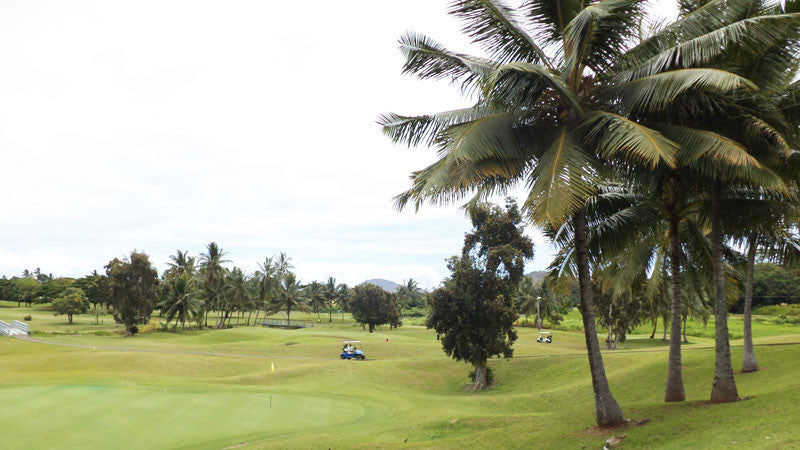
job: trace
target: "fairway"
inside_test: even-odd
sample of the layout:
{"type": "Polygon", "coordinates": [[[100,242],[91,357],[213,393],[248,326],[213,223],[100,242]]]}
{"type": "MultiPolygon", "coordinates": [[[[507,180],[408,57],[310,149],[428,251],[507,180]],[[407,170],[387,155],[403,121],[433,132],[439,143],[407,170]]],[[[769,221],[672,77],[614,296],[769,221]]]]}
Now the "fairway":
{"type": "MultiPolygon", "coordinates": [[[[367,333],[349,319],[342,323],[315,322],[315,328],[292,330],[249,327],[183,332],[153,332],[130,338],[113,334],[113,325],[91,325],[92,317],[81,317],[73,329],[78,334],[62,334],[62,325],[34,309],[33,338],[62,346],[7,338],[0,339],[3,376],[0,380],[0,403],[13,406],[0,409],[0,440],[5,448],[222,448],[240,445],[247,448],[303,447],[340,448],[390,446],[455,448],[469,446],[513,448],[599,448],[610,435],[627,434],[622,448],[675,448],[738,445],[765,447],[800,445],[792,424],[797,421],[800,381],[791,375],[800,354],[800,345],[757,346],[764,371],[736,376],[742,395],[755,397],[741,403],[711,406],[707,403],[713,371],[713,340],[691,336],[684,357],[687,403],[663,404],[663,388],[666,375],[666,344],[643,334],[631,336],[619,351],[604,353],[611,385],[629,419],[651,419],[646,426],[614,431],[593,429],[591,386],[581,333],[556,331],[554,344],[536,344],[536,329],[520,328],[514,359],[491,360],[498,381],[488,392],[466,392],[468,367],[444,356],[434,333],[416,325],[367,333]],[[342,340],[362,339],[368,359],[362,362],[338,360],[342,340]]],[[[783,344],[800,341],[800,333],[769,333],[756,344],[783,344]]],[[[734,365],[739,364],[740,348],[734,346],[734,365]]],[[[18,310],[2,307],[2,313],[18,310]]]]}

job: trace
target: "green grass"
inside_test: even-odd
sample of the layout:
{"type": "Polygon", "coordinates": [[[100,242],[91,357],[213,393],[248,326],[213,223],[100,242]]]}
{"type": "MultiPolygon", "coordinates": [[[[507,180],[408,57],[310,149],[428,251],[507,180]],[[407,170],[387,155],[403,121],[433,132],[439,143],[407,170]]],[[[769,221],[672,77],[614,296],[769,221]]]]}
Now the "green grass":
{"type": "MultiPolygon", "coordinates": [[[[3,448],[222,448],[244,444],[243,448],[342,448],[388,446],[454,448],[598,448],[613,434],[626,434],[622,448],[708,448],[742,446],[765,448],[800,447],[796,426],[800,396],[800,378],[797,374],[800,346],[759,346],[756,351],[764,371],[735,375],[741,396],[755,396],[737,404],[707,405],[713,374],[713,339],[696,335],[683,347],[687,403],[663,404],[667,349],[661,339],[647,339],[651,330],[637,331],[615,352],[603,352],[611,387],[629,419],[650,419],[649,425],[622,430],[598,430],[593,427],[591,385],[582,334],[555,330],[553,344],[537,344],[535,329],[521,328],[513,360],[491,360],[498,384],[484,393],[464,391],[469,367],[445,357],[434,333],[417,326],[366,333],[349,319],[328,324],[324,318],[311,329],[290,330],[244,327],[221,330],[153,332],[133,337],[94,335],[96,331],[115,331],[114,324],[92,325],[94,316],[78,316],[76,325],[64,326],[65,319],[40,308],[0,308],[0,321],[30,314],[37,339],[95,347],[91,348],[60,347],[0,337],[0,438],[3,448]],[[368,359],[362,363],[336,360],[343,339],[362,339],[368,359]],[[179,352],[223,353],[260,356],[212,356],[179,352]],[[136,349],[140,352],[122,352],[103,348],[136,349]]],[[[800,342],[800,326],[759,322],[753,325],[757,343],[800,342]]],[[[741,341],[732,340],[735,368],[741,364],[741,341]]],[[[293,314],[293,318],[309,320],[312,315],[293,314]]],[[[732,330],[740,319],[731,317],[732,330]]]]}

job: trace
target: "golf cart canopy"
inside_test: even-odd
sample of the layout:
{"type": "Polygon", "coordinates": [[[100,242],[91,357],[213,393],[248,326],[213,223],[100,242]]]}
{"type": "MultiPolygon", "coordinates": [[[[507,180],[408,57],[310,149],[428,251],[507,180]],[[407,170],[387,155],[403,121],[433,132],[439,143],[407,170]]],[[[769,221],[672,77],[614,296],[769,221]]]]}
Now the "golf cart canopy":
{"type": "Polygon", "coordinates": [[[550,332],[544,331],[540,331],[539,334],[551,334],[550,332]]]}
{"type": "Polygon", "coordinates": [[[342,342],[346,345],[347,344],[359,344],[363,341],[357,340],[353,340],[355,341],[346,341],[342,342]]]}

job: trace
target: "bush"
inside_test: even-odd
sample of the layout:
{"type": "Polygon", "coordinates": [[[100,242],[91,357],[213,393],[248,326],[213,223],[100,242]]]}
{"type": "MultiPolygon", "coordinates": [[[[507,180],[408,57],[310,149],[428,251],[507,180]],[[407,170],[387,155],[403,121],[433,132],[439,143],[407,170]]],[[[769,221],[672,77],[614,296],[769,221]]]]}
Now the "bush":
{"type": "Polygon", "coordinates": [[[27,315],[25,316],[24,316],[23,320],[28,321],[32,321],[32,317],[31,315],[27,315]]]}

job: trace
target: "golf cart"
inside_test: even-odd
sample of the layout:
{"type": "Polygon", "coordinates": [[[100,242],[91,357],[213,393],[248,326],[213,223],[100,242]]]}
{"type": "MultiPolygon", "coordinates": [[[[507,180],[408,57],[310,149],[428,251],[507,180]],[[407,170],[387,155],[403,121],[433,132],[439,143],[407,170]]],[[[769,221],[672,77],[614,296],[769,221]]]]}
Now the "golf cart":
{"type": "Polygon", "coordinates": [[[538,343],[552,343],[552,336],[550,332],[542,331],[540,331],[537,340],[538,343]]]}
{"type": "Polygon", "coordinates": [[[354,360],[364,360],[365,358],[363,351],[358,349],[358,347],[361,347],[361,341],[344,341],[342,351],[340,355],[340,359],[354,360]]]}

